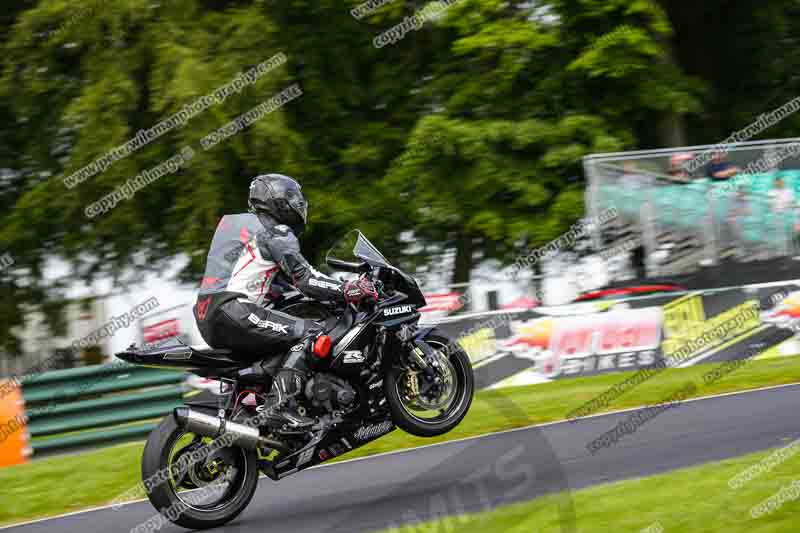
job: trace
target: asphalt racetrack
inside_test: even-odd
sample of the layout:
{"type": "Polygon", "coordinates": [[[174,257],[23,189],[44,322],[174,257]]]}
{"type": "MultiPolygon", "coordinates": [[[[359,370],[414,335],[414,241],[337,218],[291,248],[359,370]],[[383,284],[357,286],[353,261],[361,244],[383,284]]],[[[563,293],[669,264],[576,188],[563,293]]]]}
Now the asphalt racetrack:
{"type": "MultiPolygon", "coordinates": [[[[263,478],[251,505],[235,522],[214,531],[245,533],[336,532],[376,531],[386,527],[467,512],[476,512],[505,503],[533,499],[543,494],[653,474],[784,445],[800,435],[800,384],[688,402],[659,414],[632,434],[624,435],[616,445],[590,454],[586,445],[631,415],[632,411],[524,429],[311,469],[277,483],[263,478]]],[[[10,528],[15,533],[104,533],[127,532],[156,514],[148,502],[126,505],[119,510],[105,509],[10,528]]],[[[563,531],[570,531],[569,522],[575,511],[567,491],[557,504],[562,514],[563,531]]],[[[185,530],[171,524],[159,531],[171,533],[185,530]]]]}

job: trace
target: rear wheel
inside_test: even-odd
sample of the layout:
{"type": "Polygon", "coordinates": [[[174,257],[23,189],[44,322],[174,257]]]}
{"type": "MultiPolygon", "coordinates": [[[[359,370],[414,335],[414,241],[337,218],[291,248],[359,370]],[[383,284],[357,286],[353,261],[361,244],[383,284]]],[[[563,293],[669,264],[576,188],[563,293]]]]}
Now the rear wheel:
{"type": "Polygon", "coordinates": [[[188,529],[207,529],[221,526],[233,520],[247,507],[255,492],[258,482],[258,470],[256,452],[237,447],[216,448],[212,439],[199,437],[180,428],[171,415],[164,419],[151,434],[144,449],[142,464],[142,474],[149,499],[155,508],[171,522],[188,529]]]}
{"type": "Polygon", "coordinates": [[[393,420],[400,428],[414,435],[426,437],[431,437],[447,433],[460,423],[470,408],[474,392],[474,379],[471,364],[468,356],[458,344],[435,330],[424,339],[436,352],[435,376],[432,381],[421,369],[412,364],[406,367],[395,365],[390,368],[384,381],[384,389],[393,420]]]}

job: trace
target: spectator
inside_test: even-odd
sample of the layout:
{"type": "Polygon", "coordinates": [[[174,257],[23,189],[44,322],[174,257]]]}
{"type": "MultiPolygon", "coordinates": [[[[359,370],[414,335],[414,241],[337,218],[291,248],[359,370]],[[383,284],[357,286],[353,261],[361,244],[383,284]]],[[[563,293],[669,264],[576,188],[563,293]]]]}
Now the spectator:
{"type": "Polygon", "coordinates": [[[787,239],[787,246],[792,250],[797,250],[797,245],[795,203],[793,191],[785,186],[784,180],[779,176],[775,181],[775,186],[769,193],[770,206],[773,212],[778,215],[777,224],[777,230],[782,233],[783,238],[787,239]]]}
{"type": "Polygon", "coordinates": [[[685,182],[691,181],[692,177],[688,171],[684,168],[684,164],[693,159],[694,155],[691,153],[679,153],[671,156],[668,171],[668,175],[672,178],[678,181],[685,182]]]}
{"type": "MultiPolygon", "coordinates": [[[[724,227],[723,242],[738,248],[744,247],[747,241],[745,238],[745,228],[747,221],[747,217],[750,213],[750,207],[745,187],[740,186],[737,190],[729,210],[727,219],[727,223],[724,227]]],[[[740,250],[746,255],[746,250],[740,250]]]]}
{"type": "Polygon", "coordinates": [[[746,188],[745,186],[740,186],[737,190],[730,212],[733,217],[740,217],[748,215],[750,211],[747,195],[746,188]]]}
{"type": "Polygon", "coordinates": [[[719,152],[715,152],[712,157],[712,161],[709,167],[708,174],[709,178],[715,181],[722,181],[727,180],[735,176],[740,171],[737,167],[726,161],[723,153],[719,152]]]}
{"type": "Polygon", "coordinates": [[[785,183],[782,178],[778,177],[775,182],[775,187],[769,192],[771,208],[776,213],[788,212],[794,205],[794,196],[792,191],[785,187],[785,183]]]}
{"type": "Polygon", "coordinates": [[[621,184],[628,190],[636,190],[646,185],[646,181],[645,177],[638,173],[635,164],[631,161],[625,161],[623,164],[623,174],[621,178],[621,184]]]}

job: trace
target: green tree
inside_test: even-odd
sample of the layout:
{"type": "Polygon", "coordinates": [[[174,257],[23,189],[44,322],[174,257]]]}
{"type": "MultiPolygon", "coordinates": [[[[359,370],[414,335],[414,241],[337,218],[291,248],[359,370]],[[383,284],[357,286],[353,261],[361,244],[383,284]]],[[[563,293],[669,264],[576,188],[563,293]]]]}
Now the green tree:
{"type": "MultiPolygon", "coordinates": [[[[73,188],[65,187],[64,178],[164,119],[281,50],[272,21],[260,6],[231,3],[214,9],[199,1],[160,4],[144,1],[93,2],[76,11],[74,2],[48,0],[28,4],[28,9],[16,13],[11,34],[3,44],[3,68],[0,83],[0,113],[5,119],[0,138],[11,141],[0,152],[0,166],[5,181],[0,200],[5,208],[0,233],[0,248],[11,251],[17,262],[14,282],[16,294],[23,295],[22,284],[41,285],[42,271],[50,258],[61,257],[73,267],[74,279],[91,280],[101,275],[139,277],[142,271],[159,269],[179,253],[191,258],[185,275],[193,278],[203,263],[207,244],[221,212],[243,208],[250,177],[265,169],[280,169],[289,174],[300,170],[306,149],[302,137],[289,129],[283,112],[274,112],[210,151],[200,150],[199,139],[288,86],[291,80],[286,67],[277,68],[251,86],[196,117],[73,188]],[[109,212],[89,220],[84,209],[138,174],[173,156],[185,146],[194,146],[197,155],[189,167],[156,181],[109,212]]],[[[2,339],[11,339],[6,329],[2,339]]]]}
{"type": "Polygon", "coordinates": [[[422,92],[429,98],[431,113],[420,120],[410,137],[405,152],[395,162],[384,183],[388,190],[402,191],[404,201],[415,208],[408,226],[421,241],[448,244],[456,249],[453,283],[467,282],[476,259],[494,258],[509,261],[524,247],[546,243],[570,226],[583,213],[582,184],[569,181],[581,173],[580,158],[592,152],[620,149],[633,138],[630,131],[623,130],[613,135],[607,119],[584,99],[585,75],[567,68],[575,55],[562,34],[564,26],[557,14],[525,2],[463,1],[451,6],[441,20],[431,23],[435,48],[447,51],[435,65],[422,92]]]}
{"type": "MultiPolygon", "coordinates": [[[[93,2],[79,9],[65,0],[40,0],[18,5],[0,19],[4,31],[0,108],[0,170],[3,181],[0,203],[7,208],[0,218],[0,250],[11,251],[18,263],[14,278],[9,277],[9,292],[29,300],[22,283],[44,295],[57,292],[42,283],[45,264],[54,257],[65,259],[73,270],[73,279],[89,281],[100,276],[134,279],[146,271],[158,270],[180,254],[190,259],[180,278],[195,281],[203,268],[208,243],[221,214],[245,210],[249,180],[259,173],[276,171],[296,176],[303,182],[312,206],[310,232],[303,241],[306,254],[317,260],[340,234],[363,221],[372,237],[383,235],[390,248],[396,240],[383,215],[370,209],[375,195],[373,187],[405,144],[406,136],[424,110],[415,103],[414,84],[424,65],[424,48],[376,50],[371,41],[390,15],[380,13],[358,22],[348,11],[359,2],[249,1],[212,2],[193,0],[158,5],[141,0],[93,2]],[[252,85],[71,189],[62,180],[130,139],[280,51],[289,61],[252,85]],[[176,174],[163,177],[101,216],[88,220],[84,209],[133,177],[173,156],[186,146],[194,147],[197,156],[176,174]],[[211,150],[200,150],[199,139],[271,97],[292,82],[298,82],[304,95],[211,150]]],[[[8,315],[19,316],[16,299],[8,299],[8,315]]],[[[2,340],[12,340],[4,323],[2,340]]]]}
{"type": "MultiPolygon", "coordinates": [[[[349,12],[360,0],[187,0],[165,3],[137,0],[91,0],[79,6],[66,0],[15,1],[0,16],[0,253],[10,252],[17,263],[0,274],[0,346],[14,347],[8,328],[19,323],[21,302],[46,303],[45,310],[58,312],[59,287],[43,284],[43,269],[53,256],[66,260],[76,281],[108,276],[122,280],[160,269],[180,255],[189,259],[181,279],[196,280],[203,266],[208,243],[221,214],[245,210],[248,181],[257,174],[274,170],[299,177],[309,195],[312,219],[303,252],[316,261],[347,230],[358,225],[392,258],[405,253],[409,265],[428,262],[444,249],[456,250],[455,282],[468,281],[474,262],[488,258],[510,261],[526,248],[542,245],[567,229],[583,212],[582,157],[592,152],[716,141],[797,95],[799,8],[793,0],[687,3],[676,0],[458,0],[433,19],[438,3],[395,0],[359,20],[349,12]],[[65,187],[64,178],[280,51],[289,59],[255,83],[73,188],[65,187]],[[89,220],[84,209],[133,177],[173,156],[188,145],[198,154],[186,168],[158,180],[105,214],[89,220]],[[211,150],[201,150],[199,140],[296,81],[304,94],[211,150]],[[422,10],[424,21],[396,43],[375,48],[375,37],[422,10]]],[[[765,137],[792,133],[800,114],[763,133],[765,137]]]]}

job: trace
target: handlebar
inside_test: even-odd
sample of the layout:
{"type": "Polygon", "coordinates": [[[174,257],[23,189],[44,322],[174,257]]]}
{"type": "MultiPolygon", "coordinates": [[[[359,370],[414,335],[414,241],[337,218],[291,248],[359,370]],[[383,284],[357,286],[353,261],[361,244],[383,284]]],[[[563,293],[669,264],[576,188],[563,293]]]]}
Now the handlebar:
{"type": "Polygon", "coordinates": [[[344,271],[355,273],[360,273],[365,272],[370,270],[369,266],[366,262],[356,263],[349,262],[333,258],[328,258],[326,261],[328,265],[332,268],[344,271]]]}

